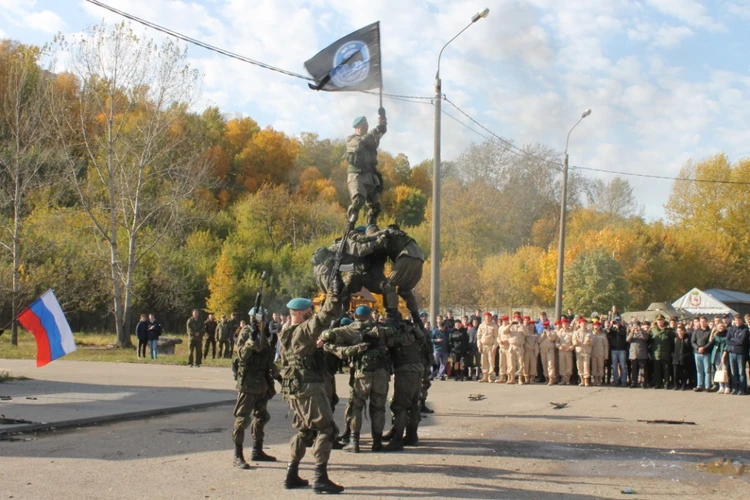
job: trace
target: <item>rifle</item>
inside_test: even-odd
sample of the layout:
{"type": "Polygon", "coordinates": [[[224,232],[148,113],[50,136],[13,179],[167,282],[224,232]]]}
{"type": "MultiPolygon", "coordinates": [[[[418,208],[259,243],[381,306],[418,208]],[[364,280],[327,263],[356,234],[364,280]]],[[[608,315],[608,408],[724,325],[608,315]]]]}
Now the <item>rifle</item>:
{"type": "Polygon", "coordinates": [[[263,291],[263,287],[265,283],[267,276],[267,272],[263,271],[260,278],[260,283],[255,299],[253,309],[255,313],[252,318],[253,326],[253,331],[256,335],[260,335],[260,329],[262,325],[263,313],[261,306],[263,291]]]}
{"type": "Polygon", "coordinates": [[[328,281],[328,291],[330,292],[333,288],[339,272],[341,267],[344,251],[348,237],[353,228],[354,223],[348,223],[344,235],[340,241],[335,253],[333,262],[328,281]]]}

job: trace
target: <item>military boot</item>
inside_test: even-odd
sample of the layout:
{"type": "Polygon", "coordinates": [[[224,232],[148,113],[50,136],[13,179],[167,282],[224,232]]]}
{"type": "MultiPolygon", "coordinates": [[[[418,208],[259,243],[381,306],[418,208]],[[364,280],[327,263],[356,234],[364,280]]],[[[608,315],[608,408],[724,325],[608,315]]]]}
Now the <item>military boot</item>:
{"type": "Polygon", "coordinates": [[[394,435],[391,441],[384,447],[382,451],[389,452],[394,452],[403,451],[404,447],[404,442],[402,437],[394,435]]]}
{"type": "Polygon", "coordinates": [[[300,478],[298,474],[299,468],[299,462],[291,462],[287,464],[287,473],[284,485],[286,489],[293,489],[307,487],[310,481],[300,478]]]}
{"type": "Polygon", "coordinates": [[[432,414],[436,412],[435,411],[427,407],[426,404],[425,400],[421,400],[420,403],[420,413],[428,414],[432,414]]]}
{"type": "Polygon", "coordinates": [[[355,453],[360,453],[359,441],[360,443],[360,434],[356,432],[352,432],[351,438],[349,442],[343,449],[343,451],[355,453]]]}
{"type": "Polygon", "coordinates": [[[233,466],[238,468],[247,470],[251,468],[249,464],[245,460],[243,452],[243,444],[235,444],[235,451],[233,463],[233,466]]]}
{"type": "Polygon", "coordinates": [[[377,452],[382,451],[383,447],[383,438],[382,440],[383,434],[381,433],[374,433],[372,434],[373,442],[371,448],[372,453],[373,452],[377,452]]]}
{"type": "Polygon", "coordinates": [[[316,465],[315,472],[315,479],[313,485],[313,489],[316,494],[338,494],[344,491],[344,487],[334,483],[328,478],[327,471],[327,463],[316,465]]]}
{"type": "Polygon", "coordinates": [[[381,439],[383,442],[387,442],[391,440],[393,435],[393,427],[391,427],[388,431],[382,434],[381,439]]]}
{"type": "Polygon", "coordinates": [[[274,457],[266,454],[263,450],[263,440],[257,440],[254,444],[251,455],[251,461],[275,462],[277,459],[274,457]]]}
{"type": "Polygon", "coordinates": [[[348,425],[347,426],[345,432],[338,438],[341,443],[347,444],[349,443],[351,434],[351,431],[348,425]]]}
{"type": "Polygon", "coordinates": [[[419,444],[418,434],[418,430],[416,426],[413,427],[409,425],[406,429],[405,436],[403,440],[403,446],[418,446],[419,444]]]}

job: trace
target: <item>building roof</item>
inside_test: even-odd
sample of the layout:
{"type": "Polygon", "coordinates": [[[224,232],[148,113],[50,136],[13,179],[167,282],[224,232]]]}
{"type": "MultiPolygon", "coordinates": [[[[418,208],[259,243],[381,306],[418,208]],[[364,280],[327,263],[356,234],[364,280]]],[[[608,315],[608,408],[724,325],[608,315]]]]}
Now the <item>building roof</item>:
{"type": "Polygon", "coordinates": [[[704,291],[705,293],[722,302],[727,303],[727,302],[734,303],[750,304],[750,294],[737,291],[726,290],[718,289],[709,289],[704,291]]]}

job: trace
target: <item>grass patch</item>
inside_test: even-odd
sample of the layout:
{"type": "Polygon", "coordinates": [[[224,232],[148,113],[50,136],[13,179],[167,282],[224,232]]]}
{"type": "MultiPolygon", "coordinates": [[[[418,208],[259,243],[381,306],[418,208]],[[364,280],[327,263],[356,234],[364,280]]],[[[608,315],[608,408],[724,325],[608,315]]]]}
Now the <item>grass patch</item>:
{"type": "MultiPolygon", "coordinates": [[[[184,340],[182,344],[175,345],[175,355],[166,355],[160,354],[157,360],[137,358],[136,348],[122,348],[114,347],[116,340],[116,334],[101,334],[75,333],[74,336],[77,347],[76,351],[61,358],[67,360],[130,363],[143,363],[173,365],[187,365],[188,353],[188,339],[186,335],[175,336],[184,340]]],[[[25,332],[19,332],[18,346],[13,346],[10,341],[10,337],[5,335],[0,336],[0,358],[36,360],[36,344],[32,335],[25,332]]],[[[208,359],[204,359],[202,364],[206,366],[231,366],[231,359],[211,359],[210,353],[208,359]]]]}
{"type": "Polygon", "coordinates": [[[28,377],[22,376],[15,376],[9,372],[7,371],[0,371],[0,383],[17,380],[29,380],[28,377]]]}

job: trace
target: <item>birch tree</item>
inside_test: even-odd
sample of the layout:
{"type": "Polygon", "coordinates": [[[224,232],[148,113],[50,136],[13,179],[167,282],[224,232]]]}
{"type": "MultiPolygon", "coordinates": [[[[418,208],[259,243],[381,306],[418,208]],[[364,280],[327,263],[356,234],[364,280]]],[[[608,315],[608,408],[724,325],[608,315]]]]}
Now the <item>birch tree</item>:
{"type": "Polygon", "coordinates": [[[186,50],[169,39],[158,45],[154,40],[139,38],[125,22],[110,28],[103,24],[69,40],[58,38],[55,44],[67,65],[66,70],[78,81],[78,87],[73,95],[59,95],[52,99],[52,113],[59,144],[65,153],[68,177],[95,230],[108,248],[112,296],[118,346],[131,346],[131,308],[136,270],[141,258],[150,252],[163,236],[181,221],[181,210],[205,178],[208,165],[201,144],[191,132],[187,112],[199,94],[200,74],[186,63],[186,50]],[[146,227],[153,230],[149,240],[139,238],[146,227]]]}

